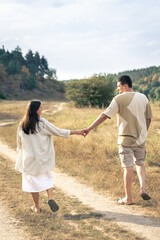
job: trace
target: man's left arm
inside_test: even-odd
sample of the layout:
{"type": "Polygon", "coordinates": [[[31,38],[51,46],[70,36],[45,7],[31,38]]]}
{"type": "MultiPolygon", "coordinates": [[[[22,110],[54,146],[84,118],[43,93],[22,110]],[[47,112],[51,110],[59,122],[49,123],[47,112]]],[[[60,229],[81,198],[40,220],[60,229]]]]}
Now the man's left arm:
{"type": "Polygon", "coordinates": [[[151,122],[151,118],[147,119],[146,120],[147,131],[149,129],[151,122]]]}
{"type": "Polygon", "coordinates": [[[151,123],[152,113],[151,107],[149,101],[146,107],[146,121],[147,131],[149,128],[151,123]]]}

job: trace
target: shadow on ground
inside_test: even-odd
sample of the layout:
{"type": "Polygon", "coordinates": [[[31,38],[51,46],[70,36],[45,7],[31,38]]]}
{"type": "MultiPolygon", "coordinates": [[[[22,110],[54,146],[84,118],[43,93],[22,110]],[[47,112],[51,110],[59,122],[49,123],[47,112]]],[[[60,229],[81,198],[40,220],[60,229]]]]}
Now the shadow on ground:
{"type": "Polygon", "coordinates": [[[98,219],[103,218],[103,215],[99,213],[93,213],[95,212],[88,214],[81,214],[75,215],[71,214],[67,214],[63,216],[65,220],[80,220],[85,219],[94,218],[98,219]]]}
{"type": "Polygon", "coordinates": [[[156,218],[152,217],[141,215],[119,213],[107,211],[103,211],[105,212],[92,212],[88,214],[74,214],[76,215],[71,214],[67,214],[63,216],[65,220],[79,220],[93,218],[98,219],[102,218],[107,220],[110,221],[125,223],[132,223],[138,225],[145,226],[149,226],[156,227],[160,228],[160,219],[155,217],[156,218]]]}

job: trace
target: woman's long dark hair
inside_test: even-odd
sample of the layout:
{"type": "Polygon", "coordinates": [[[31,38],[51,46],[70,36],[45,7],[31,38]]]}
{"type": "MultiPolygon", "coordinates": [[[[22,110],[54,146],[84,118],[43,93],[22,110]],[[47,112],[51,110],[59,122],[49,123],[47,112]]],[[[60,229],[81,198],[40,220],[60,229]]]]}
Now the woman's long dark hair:
{"type": "Polygon", "coordinates": [[[22,130],[27,134],[32,133],[30,134],[34,134],[36,131],[36,125],[38,125],[39,121],[39,117],[37,113],[37,111],[39,108],[41,104],[42,103],[38,100],[31,100],[28,104],[26,110],[24,117],[23,117],[21,122],[22,130]]]}

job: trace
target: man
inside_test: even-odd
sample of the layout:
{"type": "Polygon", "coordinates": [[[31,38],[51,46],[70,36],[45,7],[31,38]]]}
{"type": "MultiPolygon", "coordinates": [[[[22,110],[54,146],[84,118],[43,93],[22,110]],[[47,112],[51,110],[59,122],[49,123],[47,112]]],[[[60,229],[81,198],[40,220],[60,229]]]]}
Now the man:
{"type": "Polygon", "coordinates": [[[136,163],[136,168],[140,184],[141,193],[141,197],[146,201],[152,198],[146,193],[145,184],[145,168],[144,164],[145,156],[145,144],[147,135],[147,131],[150,125],[151,121],[152,114],[149,102],[145,95],[137,92],[133,92],[132,87],[132,81],[128,75],[124,75],[119,77],[117,81],[117,87],[119,94],[115,96],[107,109],[85,130],[86,136],[90,130],[94,128],[103,122],[108,118],[110,119],[117,114],[118,119],[117,123],[119,132],[118,135],[119,152],[121,161],[121,164],[124,169],[124,184],[125,192],[126,196],[117,200],[118,204],[123,204],[132,205],[132,193],[133,171],[133,167],[136,163]]]}

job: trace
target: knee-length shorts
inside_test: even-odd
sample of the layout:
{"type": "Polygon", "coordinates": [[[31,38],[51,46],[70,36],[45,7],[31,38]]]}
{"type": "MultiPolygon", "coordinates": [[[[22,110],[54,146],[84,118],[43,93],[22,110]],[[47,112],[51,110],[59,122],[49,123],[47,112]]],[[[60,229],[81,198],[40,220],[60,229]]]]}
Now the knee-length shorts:
{"type": "Polygon", "coordinates": [[[119,145],[119,153],[121,162],[121,166],[124,167],[130,167],[134,166],[134,164],[138,165],[139,166],[143,164],[144,164],[145,159],[146,151],[145,143],[139,146],[133,146],[131,147],[119,145]]]}

